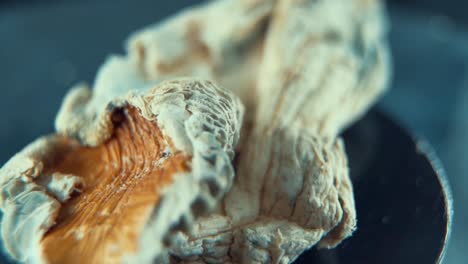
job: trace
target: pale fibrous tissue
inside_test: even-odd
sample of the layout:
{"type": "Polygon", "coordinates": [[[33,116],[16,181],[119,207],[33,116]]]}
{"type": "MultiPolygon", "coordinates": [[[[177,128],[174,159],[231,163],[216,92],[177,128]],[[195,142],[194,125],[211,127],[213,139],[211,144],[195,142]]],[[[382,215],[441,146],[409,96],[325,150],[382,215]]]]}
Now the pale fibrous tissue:
{"type": "Polygon", "coordinates": [[[72,88],[64,100],[56,119],[56,133],[39,138],[9,160],[0,171],[0,206],[4,213],[1,228],[4,247],[13,259],[27,263],[290,263],[310,247],[332,248],[351,235],[357,226],[356,213],[345,148],[340,132],[365,113],[384,91],[389,77],[389,57],[386,38],[387,28],[383,3],[377,0],[219,0],[188,8],[162,22],[137,31],[128,38],[126,55],[111,55],[99,70],[93,85],[79,84],[72,88]]]}

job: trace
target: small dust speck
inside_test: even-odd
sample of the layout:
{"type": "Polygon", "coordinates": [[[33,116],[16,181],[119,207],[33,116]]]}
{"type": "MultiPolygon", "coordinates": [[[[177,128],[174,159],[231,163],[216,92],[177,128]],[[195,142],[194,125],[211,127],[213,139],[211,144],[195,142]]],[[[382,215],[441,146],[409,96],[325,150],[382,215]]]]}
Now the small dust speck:
{"type": "Polygon", "coordinates": [[[81,226],[73,232],[73,234],[76,240],[80,240],[83,239],[85,231],[86,228],[83,226],[81,226]]]}

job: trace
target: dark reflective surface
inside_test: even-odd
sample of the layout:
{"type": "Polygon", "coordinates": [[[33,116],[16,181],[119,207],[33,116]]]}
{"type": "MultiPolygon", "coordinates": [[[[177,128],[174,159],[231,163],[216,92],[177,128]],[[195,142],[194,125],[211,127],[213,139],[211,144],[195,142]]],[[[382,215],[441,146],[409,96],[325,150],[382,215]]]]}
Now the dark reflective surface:
{"type": "Polygon", "coordinates": [[[295,263],[328,263],[332,264],[343,263],[437,263],[441,259],[449,233],[451,221],[451,195],[441,167],[428,145],[422,142],[415,142],[411,136],[386,116],[376,111],[372,112],[344,133],[354,187],[358,219],[358,228],[354,235],[333,250],[311,250],[300,257],[295,263]]]}

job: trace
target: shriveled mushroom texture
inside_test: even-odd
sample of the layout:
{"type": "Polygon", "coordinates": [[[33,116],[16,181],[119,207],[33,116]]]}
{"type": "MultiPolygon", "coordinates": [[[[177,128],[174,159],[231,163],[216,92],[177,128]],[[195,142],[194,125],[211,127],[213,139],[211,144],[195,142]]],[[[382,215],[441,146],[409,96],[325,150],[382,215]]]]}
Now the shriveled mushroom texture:
{"type": "Polygon", "coordinates": [[[142,88],[126,95],[110,97],[110,101],[103,104],[93,104],[104,101],[108,87],[97,86],[93,93],[85,87],[79,87],[72,90],[65,100],[57,120],[57,126],[61,133],[40,139],[12,158],[1,171],[1,204],[4,211],[2,234],[7,250],[18,260],[39,263],[112,263],[130,262],[149,263],[164,251],[162,243],[170,231],[183,229],[202,213],[212,209],[230,186],[233,176],[231,161],[238,138],[243,111],[240,101],[228,92],[221,90],[208,81],[188,79],[160,83],[150,88],[142,88]]]}
{"type": "MultiPolygon", "coordinates": [[[[44,213],[30,221],[47,258],[55,262],[72,263],[77,259],[97,262],[122,260],[123,255],[135,255],[125,260],[141,263],[152,262],[156,257],[158,263],[290,263],[311,246],[333,247],[352,234],[356,226],[356,214],[346,155],[340,132],[368,109],[385,89],[388,76],[388,56],[384,10],[380,0],[218,0],[188,9],[164,22],[135,33],[128,41],[128,55],[111,57],[100,69],[92,92],[86,88],[72,89],[56,119],[57,131],[77,139],[88,148],[66,138],[64,151],[45,167],[45,175],[70,175],[74,187],[84,184],[83,193],[66,202],[67,198],[45,199],[43,194],[53,192],[49,185],[36,186],[34,181],[25,183],[19,179],[41,177],[43,171],[34,162],[45,160],[44,156],[33,154],[32,163],[19,171],[13,161],[3,172],[10,181],[2,185],[2,204],[7,218],[3,234],[10,253],[19,259],[38,259],[34,241],[25,243],[25,228],[13,235],[9,230],[16,227],[14,220],[20,210],[30,214],[31,188],[43,199],[44,213]],[[246,109],[240,144],[236,148],[243,108],[231,92],[240,98],[246,109]],[[114,105],[123,110],[112,122],[107,105],[114,105]],[[214,211],[200,219],[197,204],[214,211]],[[192,230],[178,231],[170,228],[181,223],[192,226],[192,230]],[[193,80],[200,77],[218,82],[224,90],[216,88],[212,83],[193,80]],[[153,84],[175,78],[173,82],[159,84],[160,88],[146,92],[153,84]],[[235,149],[237,153],[236,176],[231,162],[235,149]],[[160,245],[163,238],[170,242],[168,248],[160,245]],[[157,91],[166,91],[162,100],[157,91]],[[17,186],[24,187],[19,196],[17,186]]],[[[35,147],[45,153],[43,145],[35,147]]],[[[30,158],[30,150],[25,150],[25,155],[30,158]]]]}
{"type": "Polygon", "coordinates": [[[219,209],[209,217],[200,220],[191,233],[176,235],[170,251],[172,261],[184,263],[198,262],[289,263],[305,250],[316,244],[322,247],[333,247],[352,234],[356,226],[356,214],[344,145],[338,134],[365,112],[385,89],[388,76],[388,56],[385,21],[382,3],[377,0],[331,0],[325,1],[303,0],[284,0],[234,1],[226,0],[189,10],[159,25],[151,27],[132,36],[129,47],[130,56],[149,80],[180,74],[201,75],[214,79],[238,95],[247,106],[247,110],[234,183],[219,209]],[[189,47],[203,47],[203,55],[189,47]],[[163,43],[178,43],[177,47],[168,47],[163,43]],[[184,56],[186,64],[176,64],[184,56]],[[197,45],[192,45],[195,38],[197,45]]]}

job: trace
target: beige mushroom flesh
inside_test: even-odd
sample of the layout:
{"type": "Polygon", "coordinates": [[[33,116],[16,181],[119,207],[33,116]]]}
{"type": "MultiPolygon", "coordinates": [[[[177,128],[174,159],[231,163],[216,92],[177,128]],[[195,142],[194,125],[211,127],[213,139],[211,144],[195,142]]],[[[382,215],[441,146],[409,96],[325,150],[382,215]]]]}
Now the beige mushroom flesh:
{"type": "Polygon", "coordinates": [[[99,70],[92,88],[82,84],[73,87],[64,100],[56,119],[56,133],[39,138],[9,160],[0,171],[0,207],[4,213],[1,230],[6,251],[17,261],[29,263],[291,263],[302,253],[313,246],[332,248],[351,235],[356,228],[356,213],[345,148],[340,133],[368,110],[385,89],[389,75],[389,58],[386,36],[387,30],[383,3],[378,0],[216,0],[186,9],[162,22],[131,34],[127,44],[127,55],[112,55],[99,70]]]}

